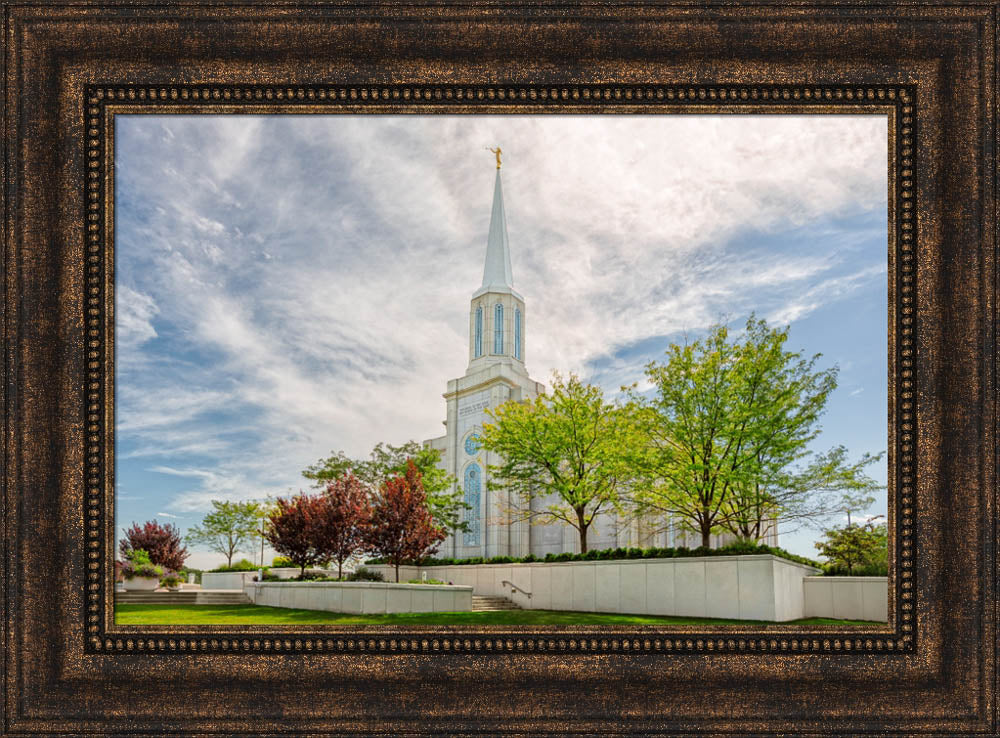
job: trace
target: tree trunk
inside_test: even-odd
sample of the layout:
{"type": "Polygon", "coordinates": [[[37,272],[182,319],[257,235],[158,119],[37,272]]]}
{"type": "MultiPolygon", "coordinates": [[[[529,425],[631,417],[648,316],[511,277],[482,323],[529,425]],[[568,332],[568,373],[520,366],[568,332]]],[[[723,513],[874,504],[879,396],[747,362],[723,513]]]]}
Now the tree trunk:
{"type": "Polygon", "coordinates": [[[399,561],[398,558],[395,562],[395,582],[399,584],[399,561]]]}
{"type": "Polygon", "coordinates": [[[342,560],[338,559],[338,579],[339,581],[342,577],[342,560]]]}
{"type": "Polygon", "coordinates": [[[588,549],[587,546],[587,531],[589,526],[585,521],[584,509],[578,509],[576,510],[578,521],[578,529],[580,537],[580,550],[581,554],[586,553],[588,549]]]}
{"type": "Polygon", "coordinates": [[[703,526],[701,531],[702,535],[702,547],[709,548],[711,541],[710,542],[711,529],[703,526]]]}

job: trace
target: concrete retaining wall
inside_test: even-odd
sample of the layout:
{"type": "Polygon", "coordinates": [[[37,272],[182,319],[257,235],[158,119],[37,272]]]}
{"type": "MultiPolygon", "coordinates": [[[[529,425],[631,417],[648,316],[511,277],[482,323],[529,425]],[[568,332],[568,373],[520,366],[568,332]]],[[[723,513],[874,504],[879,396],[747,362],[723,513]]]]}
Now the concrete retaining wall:
{"type": "Polygon", "coordinates": [[[818,576],[804,578],[803,583],[805,617],[823,617],[852,620],[861,620],[887,622],[888,602],[888,586],[887,577],[818,576]]]}
{"type": "MultiPolygon", "coordinates": [[[[400,579],[418,578],[425,570],[428,577],[472,587],[477,595],[499,595],[508,597],[523,608],[551,610],[685,616],[750,620],[785,621],[804,617],[803,579],[817,573],[816,569],[770,555],[749,555],[658,559],[641,559],[514,564],[491,564],[400,568],[400,579]]],[[[394,578],[393,568],[385,565],[367,565],[369,569],[381,571],[389,581],[394,578]]]]}
{"type": "Polygon", "coordinates": [[[472,588],[467,586],[400,584],[372,582],[249,582],[244,590],[255,605],[360,614],[380,614],[414,612],[452,612],[472,610],[472,588]]]}
{"type": "Polygon", "coordinates": [[[257,571],[251,571],[247,572],[203,572],[201,584],[202,589],[225,590],[234,590],[243,589],[246,582],[251,582],[253,577],[257,575],[257,571]]]}

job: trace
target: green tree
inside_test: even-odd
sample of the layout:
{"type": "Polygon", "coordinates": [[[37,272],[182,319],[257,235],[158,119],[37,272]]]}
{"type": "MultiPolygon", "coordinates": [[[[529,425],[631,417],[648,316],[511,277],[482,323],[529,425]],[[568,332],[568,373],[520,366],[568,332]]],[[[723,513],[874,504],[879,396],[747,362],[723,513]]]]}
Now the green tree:
{"type": "Polygon", "coordinates": [[[702,535],[702,545],[709,546],[711,534],[731,527],[751,538],[762,535],[758,525],[783,511],[781,503],[772,493],[778,484],[788,482],[783,470],[808,453],[806,447],[819,433],[818,421],[829,396],[836,386],[837,367],[817,371],[818,354],[810,358],[785,349],[789,329],[772,329],[751,314],[743,336],[732,340],[724,323],[713,326],[705,340],[668,347],[664,363],[651,362],[645,372],[655,391],[647,398],[631,387],[631,395],[640,409],[637,415],[643,439],[634,457],[642,479],[634,497],[642,509],[664,513],[702,535]],[[757,507],[757,512],[739,521],[751,505],[757,507]]]}
{"type": "Polygon", "coordinates": [[[252,541],[257,534],[259,517],[260,504],[252,501],[240,502],[220,501],[212,500],[213,510],[204,517],[201,526],[195,526],[189,529],[184,540],[193,545],[202,545],[227,557],[227,566],[232,566],[232,556],[238,551],[245,551],[244,545],[252,541]]]}
{"type": "Polygon", "coordinates": [[[467,525],[462,519],[464,511],[469,507],[464,503],[462,490],[456,486],[456,478],[438,466],[441,456],[441,450],[425,447],[412,440],[397,447],[380,441],[374,448],[367,459],[352,459],[340,450],[303,470],[303,476],[314,481],[314,487],[325,488],[327,483],[350,473],[363,483],[374,498],[386,480],[406,474],[408,461],[412,460],[420,473],[430,512],[436,523],[448,529],[466,531],[467,525]]]}
{"type": "Polygon", "coordinates": [[[484,448],[499,455],[502,463],[489,466],[492,487],[510,489],[510,509],[516,519],[539,523],[563,522],[575,528],[579,535],[581,553],[587,551],[587,532],[598,513],[623,508],[622,494],[632,471],[622,451],[635,443],[632,421],[623,407],[606,401],[600,388],[583,382],[572,373],[566,381],[555,372],[551,392],[528,402],[507,402],[487,412],[493,422],[484,423],[481,441],[484,448]]]}
{"type": "Polygon", "coordinates": [[[780,517],[783,532],[791,532],[798,524],[815,527],[835,514],[847,512],[849,524],[851,511],[867,509],[876,499],[869,493],[885,487],[867,475],[865,469],[883,458],[884,453],[874,454],[864,453],[858,461],[849,462],[847,448],[839,445],[824,453],[816,454],[808,453],[805,457],[806,465],[794,467],[780,466],[772,459],[770,464],[760,464],[759,476],[744,483],[737,482],[733,485],[722,524],[725,529],[745,540],[759,540],[765,537],[780,517]]]}
{"type": "Polygon", "coordinates": [[[853,574],[856,569],[875,568],[883,569],[887,568],[888,544],[887,524],[875,522],[883,516],[878,516],[860,525],[854,524],[832,528],[824,532],[823,539],[814,544],[822,556],[828,560],[833,566],[846,568],[848,575],[853,574]]]}

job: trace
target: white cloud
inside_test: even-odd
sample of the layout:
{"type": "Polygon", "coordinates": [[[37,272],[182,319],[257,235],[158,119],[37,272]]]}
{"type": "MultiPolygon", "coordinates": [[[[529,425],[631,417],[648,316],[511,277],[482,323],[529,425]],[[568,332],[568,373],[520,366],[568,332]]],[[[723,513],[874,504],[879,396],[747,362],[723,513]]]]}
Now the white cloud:
{"type": "Polygon", "coordinates": [[[866,523],[877,520],[883,520],[886,516],[879,514],[853,514],[850,516],[845,515],[841,518],[844,523],[849,522],[852,524],[857,525],[866,523]]]}
{"type": "MultiPolygon", "coordinates": [[[[118,184],[137,208],[118,207],[119,442],[131,444],[118,463],[165,462],[152,472],[191,481],[168,500],[173,510],[205,510],[210,499],[251,499],[303,486],[298,471],[335,448],[361,456],[379,439],[397,443],[441,434],[446,380],[463,374],[467,362],[468,300],[481,281],[494,172],[483,144],[501,143],[505,151],[503,177],[515,283],[527,300],[526,363],[537,380],[547,382],[551,368],[594,375],[593,362],[650,337],[703,328],[723,311],[747,312],[765,295],[774,303],[767,317],[780,322],[796,320],[878,276],[877,266],[843,273],[843,255],[805,246],[791,254],[732,239],[749,235],[761,242],[783,229],[886,207],[886,124],[884,119],[853,116],[356,117],[179,117],[163,118],[122,119],[119,127],[118,184]]],[[[611,359],[596,375],[609,389],[640,378],[642,359],[611,359]]]]}
{"type": "Polygon", "coordinates": [[[126,352],[156,337],[157,333],[152,323],[153,318],[159,311],[155,302],[152,297],[129,287],[125,285],[121,285],[116,288],[116,339],[118,346],[126,352]]]}

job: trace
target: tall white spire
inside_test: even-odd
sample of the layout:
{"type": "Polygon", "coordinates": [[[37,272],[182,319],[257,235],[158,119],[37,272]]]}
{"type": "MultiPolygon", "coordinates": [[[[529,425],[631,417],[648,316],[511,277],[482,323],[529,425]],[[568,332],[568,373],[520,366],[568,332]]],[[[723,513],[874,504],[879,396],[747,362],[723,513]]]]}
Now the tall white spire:
{"type": "Polygon", "coordinates": [[[512,289],[512,273],[501,181],[499,164],[498,164],[495,182],[495,187],[482,286],[478,292],[493,291],[500,287],[502,292],[512,289]]]}

